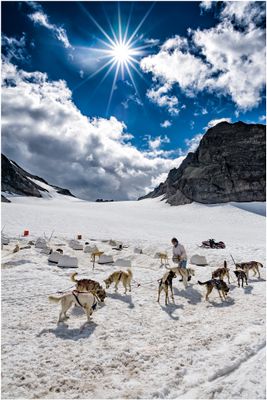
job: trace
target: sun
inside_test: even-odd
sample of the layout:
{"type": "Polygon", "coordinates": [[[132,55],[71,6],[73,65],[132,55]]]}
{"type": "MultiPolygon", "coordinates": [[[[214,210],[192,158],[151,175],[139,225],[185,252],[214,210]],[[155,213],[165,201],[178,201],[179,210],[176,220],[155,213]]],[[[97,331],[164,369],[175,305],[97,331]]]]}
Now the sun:
{"type": "Polygon", "coordinates": [[[125,64],[124,65],[130,61],[131,53],[131,48],[125,44],[121,43],[119,43],[114,45],[112,50],[110,52],[112,58],[113,56],[114,61],[116,61],[116,63],[123,64],[125,64]]]}
{"type": "Polygon", "coordinates": [[[135,90],[138,97],[140,97],[134,78],[133,71],[135,71],[143,80],[143,77],[138,68],[140,57],[146,53],[146,49],[152,45],[142,43],[142,39],[143,35],[138,35],[139,32],[144,22],[150,13],[155,3],[153,3],[135,29],[129,35],[130,27],[131,14],[129,15],[127,23],[125,25],[122,23],[120,11],[120,6],[118,3],[118,19],[117,28],[113,27],[108,18],[111,35],[101,26],[84,6],[80,2],[80,6],[93,23],[94,23],[103,35],[103,38],[99,38],[100,45],[96,48],[90,47],[90,51],[96,51],[98,54],[97,58],[100,59],[105,60],[101,66],[85,80],[84,79],[83,84],[89,79],[100,73],[102,71],[106,71],[98,86],[100,86],[111,73],[114,69],[114,76],[109,98],[107,109],[107,115],[108,113],[114,90],[116,86],[116,82],[120,74],[123,81],[126,75],[128,76],[135,90]]]}

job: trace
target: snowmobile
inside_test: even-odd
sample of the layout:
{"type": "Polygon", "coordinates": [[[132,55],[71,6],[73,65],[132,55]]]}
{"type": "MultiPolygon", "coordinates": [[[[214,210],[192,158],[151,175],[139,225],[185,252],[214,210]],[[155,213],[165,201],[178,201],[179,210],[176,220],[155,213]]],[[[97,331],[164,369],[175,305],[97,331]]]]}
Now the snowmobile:
{"type": "Polygon", "coordinates": [[[221,241],[217,242],[216,243],[214,239],[208,239],[210,240],[203,241],[200,247],[205,248],[222,249],[226,247],[224,242],[221,241]]]}

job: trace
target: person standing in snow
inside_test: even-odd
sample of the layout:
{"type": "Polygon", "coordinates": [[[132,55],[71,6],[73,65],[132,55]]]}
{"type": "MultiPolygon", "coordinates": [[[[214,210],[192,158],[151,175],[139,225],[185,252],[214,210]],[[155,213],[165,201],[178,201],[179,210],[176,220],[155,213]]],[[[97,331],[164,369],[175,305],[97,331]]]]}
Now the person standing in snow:
{"type": "MultiPolygon", "coordinates": [[[[177,238],[173,238],[171,241],[171,242],[173,246],[173,257],[172,259],[174,263],[179,264],[177,265],[181,268],[185,268],[186,270],[187,260],[187,255],[184,246],[178,242],[177,238]]],[[[189,275],[187,279],[188,279],[189,282],[191,280],[191,276],[189,275]]],[[[181,282],[184,279],[180,279],[181,282]]]]}
{"type": "Polygon", "coordinates": [[[173,262],[178,264],[180,268],[186,268],[187,262],[187,255],[184,246],[178,242],[177,238],[173,238],[171,241],[171,242],[173,246],[173,262]]]}

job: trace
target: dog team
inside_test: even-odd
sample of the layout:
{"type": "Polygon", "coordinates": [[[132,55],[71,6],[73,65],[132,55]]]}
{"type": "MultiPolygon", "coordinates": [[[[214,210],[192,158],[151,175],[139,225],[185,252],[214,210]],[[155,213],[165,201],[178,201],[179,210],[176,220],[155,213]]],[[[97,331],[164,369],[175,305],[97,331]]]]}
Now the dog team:
{"type": "MultiPolygon", "coordinates": [[[[61,309],[58,322],[63,322],[69,318],[66,314],[73,304],[83,308],[87,316],[88,323],[92,314],[98,303],[104,302],[106,295],[105,289],[96,281],[89,279],[76,280],[77,273],[76,272],[71,275],[71,280],[77,285],[74,291],[65,293],[61,296],[49,296],[49,300],[53,302],[61,302],[61,309]]],[[[173,262],[178,265],[173,268],[169,268],[165,265],[167,270],[163,276],[158,282],[158,296],[157,300],[159,303],[161,291],[165,291],[165,305],[169,304],[169,289],[171,293],[172,300],[174,303],[174,298],[172,286],[173,279],[180,275],[180,280],[186,288],[188,283],[195,274],[193,268],[186,268],[187,262],[187,257],[185,249],[183,245],[179,243],[177,239],[173,238],[171,242],[173,246],[173,262]]],[[[221,300],[225,300],[229,290],[228,286],[224,281],[225,277],[230,285],[230,276],[226,261],[224,261],[224,267],[219,268],[212,272],[212,276],[210,280],[203,282],[198,281],[198,285],[205,285],[207,290],[205,298],[208,302],[208,297],[214,288],[216,288],[221,300]]],[[[124,293],[127,294],[127,289],[131,292],[132,271],[129,269],[126,271],[115,271],[104,281],[107,290],[113,282],[115,287],[115,292],[117,292],[120,281],[124,288],[124,293]]],[[[260,279],[259,267],[264,267],[261,263],[254,261],[242,263],[235,264],[237,269],[233,271],[237,279],[239,288],[241,283],[244,288],[244,281],[248,286],[248,279],[249,271],[253,271],[255,276],[257,272],[260,279]]]]}

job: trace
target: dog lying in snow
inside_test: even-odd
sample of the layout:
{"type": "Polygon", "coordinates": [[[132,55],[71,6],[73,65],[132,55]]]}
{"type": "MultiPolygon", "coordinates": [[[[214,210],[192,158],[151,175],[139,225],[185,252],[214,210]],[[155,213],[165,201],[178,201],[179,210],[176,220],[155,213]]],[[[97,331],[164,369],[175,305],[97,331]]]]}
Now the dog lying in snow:
{"type": "Polygon", "coordinates": [[[260,276],[259,267],[263,268],[263,264],[262,264],[259,262],[254,261],[250,261],[250,262],[237,263],[235,264],[237,269],[241,269],[242,270],[246,273],[248,279],[249,275],[249,271],[252,270],[254,273],[253,277],[254,275],[255,277],[257,271],[258,275],[258,278],[260,278],[260,276]]]}
{"type": "Polygon", "coordinates": [[[226,300],[227,293],[229,292],[229,288],[228,287],[224,281],[220,279],[211,279],[211,280],[204,282],[202,282],[198,281],[198,284],[201,285],[206,285],[207,291],[205,299],[208,301],[208,297],[211,292],[212,292],[213,288],[216,288],[218,292],[221,299],[222,300],[226,300]]]}
{"type": "Polygon", "coordinates": [[[247,286],[248,284],[247,277],[246,273],[242,270],[236,270],[234,271],[233,271],[237,278],[238,282],[238,287],[240,287],[240,279],[242,282],[242,287],[244,287],[244,282],[245,280],[247,286]]]}
{"type": "Polygon", "coordinates": [[[127,292],[127,285],[129,288],[129,292],[131,292],[131,287],[132,273],[130,269],[127,269],[127,273],[126,271],[116,271],[111,274],[108,278],[104,280],[107,290],[113,282],[114,284],[115,282],[115,292],[117,292],[119,282],[122,282],[123,285],[125,290],[125,295],[127,292]]]}
{"type": "Polygon", "coordinates": [[[191,276],[195,276],[195,270],[191,268],[173,267],[175,268],[170,268],[169,270],[173,271],[176,275],[180,275],[182,279],[181,278],[180,282],[181,280],[186,288],[188,284],[189,283],[187,282],[191,280],[191,276]]]}
{"type": "Polygon", "coordinates": [[[217,278],[221,280],[226,276],[228,280],[228,284],[230,284],[229,268],[227,267],[227,263],[228,262],[224,261],[224,267],[216,269],[216,270],[212,272],[212,279],[217,278]]]}
{"type": "Polygon", "coordinates": [[[61,302],[61,310],[59,316],[58,322],[63,322],[69,318],[66,314],[70,307],[74,304],[83,308],[87,316],[87,321],[90,322],[90,317],[95,309],[97,304],[97,300],[95,296],[91,293],[84,293],[86,292],[81,293],[75,290],[71,292],[66,293],[61,296],[49,296],[49,301],[56,303],[61,302]]]}
{"type": "Polygon", "coordinates": [[[100,302],[104,302],[106,295],[106,293],[102,286],[96,281],[89,279],[83,279],[77,280],[76,277],[78,275],[75,271],[71,276],[71,280],[76,283],[76,290],[79,292],[90,292],[94,294],[100,302]]]}
{"type": "Polygon", "coordinates": [[[174,298],[172,286],[172,281],[176,276],[175,272],[172,270],[168,271],[167,271],[159,281],[158,279],[159,284],[158,291],[158,297],[157,301],[158,303],[160,299],[160,295],[163,289],[165,292],[165,306],[166,304],[166,307],[169,302],[168,289],[170,288],[172,299],[174,303],[174,298]]]}

